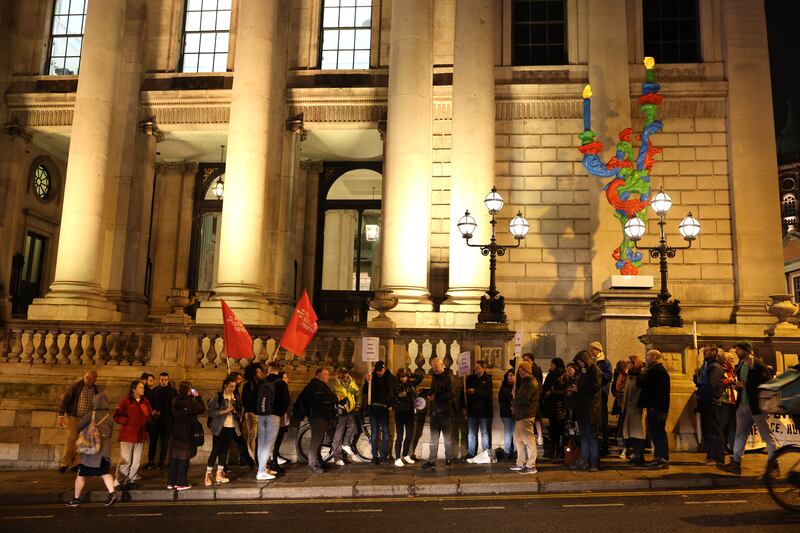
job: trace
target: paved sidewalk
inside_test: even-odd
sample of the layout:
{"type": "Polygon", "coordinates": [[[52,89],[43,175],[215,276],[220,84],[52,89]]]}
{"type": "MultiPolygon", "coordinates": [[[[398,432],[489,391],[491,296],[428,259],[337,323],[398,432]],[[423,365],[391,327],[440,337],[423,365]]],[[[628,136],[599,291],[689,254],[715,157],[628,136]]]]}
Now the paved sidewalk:
{"type": "MultiPolygon", "coordinates": [[[[522,475],[508,470],[512,463],[502,462],[491,465],[456,464],[448,469],[441,464],[435,471],[423,471],[418,464],[399,467],[357,463],[343,467],[332,466],[325,474],[313,475],[305,464],[291,464],[284,475],[271,482],[260,482],[244,467],[231,467],[231,483],[221,486],[203,487],[204,466],[191,466],[189,477],[195,488],[179,493],[166,489],[166,471],[143,471],[139,489],[124,492],[122,501],[241,500],[279,500],[283,499],[451,496],[473,494],[557,493],[662,489],[689,489],[758,486],[766,464],[766,454],[748,452],[743,461],[743,476],[732,475],[702,464],[703,454],[673,453],[669,470],[655,470],[633,467],[614,457],[601,461],[601,472],[572,472],[561,464],[542,459],[537,466],[538,474],[522,475]]],[[[0,505],[54,503],[65,502],[71,498],[75,474],[60,474],[55,471],[0,472],[0,505]]],[[[105,501],[106,494],[100,479],[89,479],[83,497],[95,501],[105,501]]]]}

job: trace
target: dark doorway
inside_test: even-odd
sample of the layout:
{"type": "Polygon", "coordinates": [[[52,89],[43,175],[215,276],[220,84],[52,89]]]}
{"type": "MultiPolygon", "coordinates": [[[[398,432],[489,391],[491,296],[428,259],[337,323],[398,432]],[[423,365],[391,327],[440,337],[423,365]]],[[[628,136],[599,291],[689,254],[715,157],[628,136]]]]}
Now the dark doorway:
{"type": "Polygon", "coordinates": [[[12,315],[25,316],[28,308],[34,299],[41,296],[42,286],[42,273],[47,241],[45,237],[32,232],[27,232],[25,240],[24,253],[15,255],[12,276],[12,315]]]}

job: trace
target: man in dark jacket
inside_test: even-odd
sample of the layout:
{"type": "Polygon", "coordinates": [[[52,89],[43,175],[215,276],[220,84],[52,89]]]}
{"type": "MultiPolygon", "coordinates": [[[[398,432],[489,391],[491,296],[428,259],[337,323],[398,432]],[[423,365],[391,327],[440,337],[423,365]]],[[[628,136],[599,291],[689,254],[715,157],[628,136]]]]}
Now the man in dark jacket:
{"type": "Polygon", "coordinates": [[[481,436],[481,445],[484,451],[490,449],[491,419],[494,410],[492,405],[493,393],[493,386],[492,379],[486,371],[486,361],[478,360],[475,364],[475,372],[466,378],[466,413],[468,424],[468,459],[478,454],[477,447],[478,428],[480,428],[481,436]]]}
{"type": "Polygon", "coordinates": [[[427,400],[430,407],[430,449],[428,461],[421,466],[426,469],[432,469],[436,467],[440,435],[444,438],[446,462],[447,467],[452,464],[453,453],[451,440],[452,424],[454,413],[454,401],[452,375],[450,369],[445,369],[443,361],[438,358],[431,359],[432,376],[431,387],[427,396],[427,400]]]}
{"type": "Polygon", "coordinates": [[[281,420],[287,412],[290,400],[287,384],[278,377],[279,367],[277,363],[269,362],[267,369],[268,375],[258,384],[258,388],[255,394],[256,398],[254,408],[254,412],[257,418],[257,469],[256,480],[263,481],[274,479],[275,475],[283,470],[277,464],[277,454],[274,449],[275,444],[280,428],[281,420]]]}
{"type": "Polygon", "coordinates": [[[703,349],[704,362],[695,374],[694,379],[697,389],[696,396],[701,419],[702,436],[705,447],[706,455],[705,464],[718,466],[724,464],[724,448],[720,422],[721,400],[723,392],[723,369],[718,357],[718,350],[716,346],[708,346],[703,349]]]}
{"type": "Polygon", "coordinates": [[[665,469],[669,467],[669,456],[666,424],[669,412],[670,398],[670,378],[667,370],[662,363],[662,353],[657,350],[649,350],[646,354],[646,367],[639,377],[638,381],[641,391],[639,406],[646,410],[646,430],[653,443],[654,453],[654,459],[648,465],[654,468],[665,469]]]}
{"type": "Polygon", "coordinates": [[[613,376],[613,371],[612,366],[604,353],[602,344],[597,340],[589,344],[588,350],[592,355],[596,366],[600,369],[602,377],[601,389],[600,416],[599,430],[601,437],[601,455],[608,455],[609,445],[608,412],[608,404],[610,392],[610,388],[613,376]]]}
{"type": "Polygon", "coordinates": [[[151,419],[149,427],[148,463],[144,466],[144,470],[155,468],[159,470],[164,468],[168,451],[172,426],[172,401],[178,392],[171,386],[169,374],[162,371],[159,376],[159,386],[151,390],[149,399],[152,408],[151,419]],[[157,449],[160,444],[160,451],[157,464],[155,463],[157,449]]]}
{"type": "Polygon", "coordinates": [[[741,463],[747,438],[754,424],[757,426],[760,436],[767,446],[768,458],[772,458],[778,448],[778,444],[769,426],[766,416],[760,412],[758,402],[759,396],[758,387],[772,378],[772,374],[761,358],[754,356],[752,345],[748,342],[741,342],[734,345],[739,361],[736,370],[738,380],[735,386],[739,391],[737,400],[736,415],[736,433],[732,461],[720,468],[724,470],[741,475],[741,463]]]}
{"type": "Polygon", "coordinates": [[[85,373],[82,379],[70,386],[63,396],[58,409],[57,427],[66,427],[67,431],[66,438],[60,460],[59,472],[64,473],[69,468],[78,468],[76,463],[77,457],[75,443],[77,436],[77,424],[84,415],[92,410],[94,395],[98,393],[98,389],[95,385],[97,377],[97,372],[92,370],[85,373]]]}
{"type": "Polygon", "coordinates": [[[396,384],[394,376],[385,366],[384,361],[377,361],[372,372],[367,374],[362,393],[364,399],[369,400],[369,388],[371,382],[371,403],[368,407],[370,419],[371,433],[372,462],[376,465],[390,463],[388,458],[390,441],[389,424],[389,408],[394,402],[396,384]],[[378,450],[379,437],[381,445],[379,455],[378,450]]]}
{"type": "Polygon", "coordinates": [[[576,382],[567,389],[567,393],[574,396],[574,413],[578,423],[581,440],[581,460],[574,465],[572,469],[588,470],[594,472],[599,470],[600,444],[598,438],[598,431],[601,414],[601,392],[602,378],[601,371],[595,364],[592,355],[587,351],[583,350],[576,355],[573,360],[580,370],[580,374],[576,375],[576,382]]]}
{"type": "Polygon", "coordinates": [[[307,416],[311,429],[311,439],[308,454],[308,463],[311,470],[316,474],[320,474],[324,472],[321,461],[320,452],[325,433],[336,416],[335,404],[337,400],[335,395],[327,384],[330,376],[329,370],[323,366],[317,369],[315,375],[298,396],[297,401],[302,407],[307,416]]]}
{"type": "Polygon", "coordinates": [[[539,413],[539,403],[541,391],[541,386],[532,374],[532,365],[528,362],[521,362],[518,367],[518,378],[519,384],[512,401],[512,414],[515,422],[514,435],[514,442],[517,452],[516,466],[510,468],[522,474],[536,474],[537,443],[534,431],[534,422],[539,413]]]}

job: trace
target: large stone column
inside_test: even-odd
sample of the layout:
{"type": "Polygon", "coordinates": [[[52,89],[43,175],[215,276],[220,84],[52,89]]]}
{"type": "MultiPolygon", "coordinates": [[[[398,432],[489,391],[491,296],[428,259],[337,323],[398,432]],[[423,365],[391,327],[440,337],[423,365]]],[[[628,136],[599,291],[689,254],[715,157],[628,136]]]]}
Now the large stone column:
{"type": "Polygon", "coordinates": [[[383,189],[383,288],[393,291],[401,303],[393,312],[393,317],[405,311],[430,311],[428,284],[430,236],[432,151],[432,0],[393,0],[392,8],[387,124],[383,189]]]}
{"type": "Polygon", "coordinates": [[[736,323],[772,323],[775,319],[765,312],[764,303],[771,294],[785,293],[778,188],[773,116],[764,109],[770,109],[771,87],[764,7],[763,3],[740,0],[731,0],[725,4],[723,25],[726,54],[726,75],[728,82],[728,142],[732,229],[734,246],[735,311],[736,323]]]}
{"type": "MultiPolygon", "coordinates": [[[[238,29],[228,136],[228,150],[216,295],[223,297],[245,324],[276,324],[276,318],[266,300],[264,282],[266,235],[265,205],[267,201],[268,173],[268,145],[271,127],[270,110],[272,97],[273,51],[278,3],[259,0],[242,0],[239,5],[238,29]]],[[[219,299],[200,307],[197,314],[197,323],[222,323],[219,299]]]]}
{"type": "MultiPolygon", "coordinates": [[[[626,0],[592,0],[588,5],[590,25],[588,33],[588,75],[594,96],[592,100],[592,125],[604,147],[603,159],[614,151],[620,130],[631,126],[630,101],[630,88],[628,66],[626,0]]],[[[587,173],[589,185],[592,263],[591,261],[592,292],[597,293],[604,289],[604,283],[617,273],[611,254],[619,244],[622,236],[619,223],[614,217],[613,210],[606,200],[602,187],[606,181],[587,173]]]]}
{"type": "Polygon", "coordinates": [[[117,75],[120,71],[124,57],[123,39],[126,15],[126,0],[107,0],[103,2],[89,2],[78,86],[75,103],[55,275],[51,290],[45,298],[35,299],[28,312],[29,319],[53,319],[99,321],[114,321],[120,318],[115,306],[107,301],[102,288],[100,259],[103,249],[103,215],[108,177],[108,160],[111,149],[112,130],[117,127],[124,111],[118,109],[115,94],[117,75]]]}
{"type": "Polygon", "coordinates": [[[490,0],[460,0],[456,5],[452,108],[452,169],[450,183],[450,231],[448,303],[441,310],[479,313],[479,300],[489,285],[488,259],[481,254],[479,249],[468,247],[457,228],[457,223],[468,208],[478,224],[475,242],[488,242],[490,231],[489,216],[483,201],[494,184],[495,150],[495,87],[494,68],[495,50],[494,3],[490,0]]]}

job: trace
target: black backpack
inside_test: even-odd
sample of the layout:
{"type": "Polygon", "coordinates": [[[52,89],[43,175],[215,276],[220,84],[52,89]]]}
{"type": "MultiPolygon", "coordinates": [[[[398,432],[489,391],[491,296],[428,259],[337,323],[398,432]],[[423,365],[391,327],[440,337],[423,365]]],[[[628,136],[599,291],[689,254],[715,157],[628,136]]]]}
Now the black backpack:
{"type": "Polygon", "coordinates": [[[271,415],[275,398],[275,386],[273,380],[263,380],[258,389],[255,413],[260,416],[264,416],[271,415]]]}

